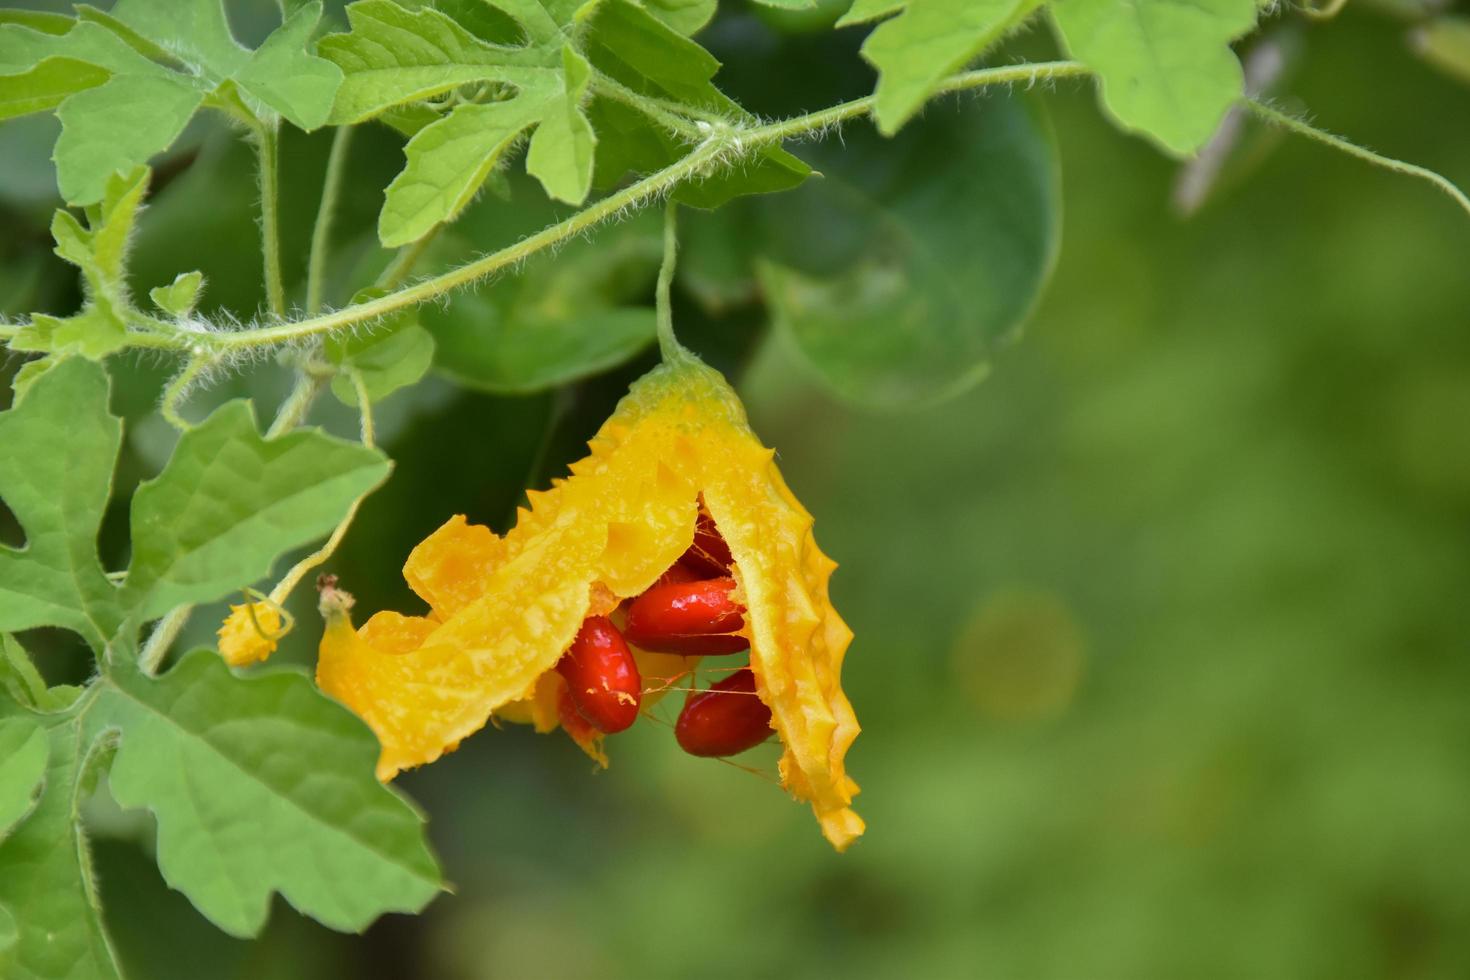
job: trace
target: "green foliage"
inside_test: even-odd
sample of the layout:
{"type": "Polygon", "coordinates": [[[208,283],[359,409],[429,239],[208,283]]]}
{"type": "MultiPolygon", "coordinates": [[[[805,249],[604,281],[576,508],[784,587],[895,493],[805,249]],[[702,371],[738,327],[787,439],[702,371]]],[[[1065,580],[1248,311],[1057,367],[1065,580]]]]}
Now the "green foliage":
{"type": "Polygon", "coordinates": [[[15,515],[26,536],[26,548],[0,547],[0,631],[15,631],[43,625],[61,625],[82,635],[94,649],[100,649],[117,627],[122,615],[116,588],[108,581],[96,551],[96,537],[110,492],[112,472],[122,428],[106,411],[107,380],[98,367],[76,357],[62,362],[38,379],[15,407],[0,416],[0,444],[13,459],[25,459],[25,465],[0,466],[0,497],[15,515]],[[64,444],[68,452],[54,451],[64,444]]]}
{"type": "Polygon", "coordinates": [[[171,284],[150,289],[149,296],[155,305],[166,313],[181,318],[191,313],[198,302],[203,282],[203,274],[196,271],[187,273],[179,273],[171,284]]]}
{"type": "Polygon", "coordinates": [[[15,947],[19,939],[19,934],[14,918],[8,910],[0,905],[0,969],[8,970],[13,966],[15,947]]]}
{"type": "Polygon", "coordinates": [[[717,0],[645,0],[644,6],[654,15],[674,30],[686,36],[692,35],[706,25],[716,12],[717,0]]]}
{"type": "Polygon", "coordinates": [[[19,331],[11,343],[15,349],[60,354],[75,353],[96,360],[123,347],[127,341],[126,317],[130,304],[125,276],[126,249],[150,178],[147,168],[139,167],[126,176],[112,174],[106,181],[104,193],[85,229],[67,209],[57,210],[51,228],[56,254],[81,270],[87,297],[80,313],[68,318],[37,316],[29,327],[19,331]]]}
{"type": "MultiPolygon", "coordinates": [[[[389,466],[378,452],[306,429],[268,440],[258,435],[248,403],[231,401],[182,437],[162,473],[133,494],[131,563],[122,588],[112,585],[97,555],[96,543],[122,427],[108,411],[108,380],[99,365],[69,357],[39,376],[14,407],[0,415],[0,444],[27,464],[0,468],[0,494],[27,534],[25,548],[0,550],[0,631],[62,625],[81,634],[98,652],[102,671],[83,688],[47,688],[19,643],[0,633],[0,830],[15,828],[0,841],[0,904],[14,928],[12,976],[42,980],[115,977],[118,970],[99,917],[78,808],[109,769],[118,802],[153,810],[160,826],[159,860],[168,879],[225,928],[241,935],[261,928],[272,892],[279,890],[302,911],[338,928],[360,929],[383,910],[420,908],[438,889],[437,869],[422,840],[421,818],[410,805],[381,786],[373,776],[375,742],[366,728],[297,673],[238,678],[211,652],[189,658],[159,681],[147,676],[131,661],[137,625],[181,603],[215,600],[267,571],[278,554],[327,532],[350,502],[386,476],[389,466]]],[[[88,242],[93,263],[108,268],[108,238],[100,233],[88,242]]]]}
{"type": "Polygon", "coordinates": [[[1252,0],[1056,0],[1049,7],[1057,30],[1071,54],[1097,71],[1102,102],[1124,128],[1144,133],[1168,151],[1181,155],[1198,150],[1214,131],[1225,111],[1242,96],[1242,68],[1228,44],[1251,28],[1258,14],[1252,0]]]}
{"type": "Polygon", "coordinates": [[[876,92],[875,115],[880,132],[891,136],[920,109],[949,75],[973,61],[1038,7],[1039,0],[858,0],[838,24],[843,27],[901,12],[876,27],[863,45],[863,55],[881,72],[876,92]]]}
{"type": "Polygon", "coordinates": [[[456,216],[477,193],[503,153],[529,129],[535,128],[525,165],[553,197],[579,204],[590,187],[594,136],[579,106],[588,82],[588,65],[563,38],[581,12],[571,4],[507,3],[526,36],[526,44],[512,48],[485,42],[444,14],[430,7],[410,11],[388,0],[360,0],[347,8],[352,31],[324,38],[320,50],[344,71],[344,80],[332,118],[337,124],[360,122],[397,107],[448,94],[457,87],[479,83],[481,88],[419,131],[406,147],[407,165],[388,190],[379,224],[379,237],[387,247],[414,241],[437,225],[456,216]]]}
{"type": "Polygon", "coordinates": [[[1018,100],[1001,98],[956,114],[937,111],[884,148],[872,137],[850,132],[844,154],[824,153],[812,161],[826,177],[788,196],[768,219],[767,254],[760,262],[760,279],[776,323],[785,329],[824,380],[841,396],[857,403],[886,408],[910,407],[952,397],[982,378],[996,349],[1014,337],[1039,297],[1058,249],[1060,217],[1058,174],[1050,134],[1038,110],[1018,100]]]}
{"type": "Polygon", "coordinates": [[[80,825],[79,806],[91,788],[96,766],[107,757],[100,743],[82,740],[81,703],[65,712],[37,717],[49,740],[49,757],[44,790],[36,807],[0,847],[0,909],[5,909],[16,927],[9,977],[18,980],[117,980],[121,977],[111,945],[101,920],[87,842],[80,825]]]}
{"type": "MultiPolygon", "coordinates": [[[[643,302],[655,278],[661,251],[659,222],[649,213],[603,230],[587,240],[571,243],[555,255],[533,258],[517,275],[476,287],[455,297],[446,307],[426,309],[422,319],[437,343],[436,364],[449,376],[469,387],[497,393],[527,393],[564,384],[619,364],[654,341],[655,313],[643,302]]],[[[467,216],[464,232],[483,242],[492,235],[512,239],[545,223],[551,211],[531,200],[526,185],[518,183],[509,202],[467,216]]]]}
{"type": "Polygon", "coordinates": [[[49,749],[44,729],[35,721],[24,716],[0,717],[0,842],[4,839],[10,829],[30,813],[39,798],[46,773],[49,749]]]}
{"type": "MultiPolygon", "coordinates": [[[[420,324],[418,311],[410,310],[391,316],[363,333],[330,339],[323,348],[328,362],[343,368],[349,368],[359,374],[371,401],[376,402],[401,389],[420,381],[433,363],[435,346],[434,337],[420,324]]],[[[347,374],[339,373],[332,379],[332,391],[346,405],[358,405],[357,386],[347,374]]],[[[356,295],[353,302],[360,302],[387,294],[383,289],[367,289],[356,295]]]]}
{"type": "Polygon", "coordinates": [[[376,740],[356,718],[323,697],[304,674],[277,672],[236,678],[212,650],[191,653],[158,681],[122,669],[99,697],[89,724],[120,729],[121,741],[109,775],[112,794],[122,806],[150,809],[158,819],[158,862],[165,878],[223,930],[242,937],[257,933],[265,921],[272,892],[277,890],[295,907],[336,929],[359,931],[384,911],[417,911],[440,890],[437,868],[421,837],[421,816],[371,775],[377,756],[376,740]]]}
{"type": "MultiPolygon", "coordinates": [[[[408,9],[390,0],[362,0],[347,7],[352,30],[323,39],[320,51],[343,69],[344,79],[333,114],[334,123],[356,123],[410,107],[437,117],[424,125],[420,115],[406,149],[406,167],[389,187],[378,225],[380,241],[389,247],[409,243],[457,216],[474,198],[506,153],[530,130],[525,166],[553,198],[577,204],[587,198],[596,171],[601,187],[633,170],[645,172],[666,166],[688,151],[685,139],[650,121],[639,111],[605,96],[584,110],[595,75],[639,96],[667,101],[703,112],[742,118],[739,108],[710,83],[719,63],[681,33],[703,14],[698,6],[661,6],[651,11],[626,0],[594,4],[519,2],[502,4],[524,34],[524,43],[512,46],[483,39],[444,12],[426,6],[408,9]]],[[[689,203],[712,207],[736,194],[785,189],[805,179],[805,167],[780,150],[765,150],[749,173],[714,178],[705,186],[683,191],[689,203]]]]}
{"type": "Polygon", "coordinates": [[[328,533],[351,502],[386,478],[390,466],[378,451],[306,429],[266,440],[258,434],[250,404],[233,400],[182,436],[162,474],[139,487],[133,498],[131,517],[133,556],[121,594],[124,602],[146,620],[159,616],[175,606],[212,601],[269,572],[272,560],[285,551],[328,533]]]}
{"type": "MultiPolygon", "coordinates": [[[[599,72],[634,96],[691,108],[709,126],[722,122],[748,123],[753,118],[712,84],[720,63],[712,55],[642,7],[625,0],[615,0],[597,7],[584,40],[586,55],[599,72]]],[[[685,139],[664,129],[621,98],[606,94],[595,101],[589,111],[600,139],[596,183],[606,187],[628,174],[655,171],[671,164],[687,151],[685,139]]],[[[771,193],[801,185],[810,172],[803,162],[778,147],[763,149],[739,167],[712,174],[674,189],[675,200],[700,208],[715,208],[740,195],[771,193]]]]}
{"type": "Polygon", "coordinates": [[[0,118],[56,109],[64,127],[54,152],[61,195],[71,204],[90,204],[102,198],[110,176],[130,172],[173,143],[197,109],[204,105],[220,108],[256,126],[274,126],[278,117],[307,130],[325,123],[341,76],[336,67],[309,52],[311,36],[322,13],[319,1],[302,5],[254,52],[240,46],[231,34],[219,0],[122,0],[109,14],[87,7],[63,34],[53,20],[46,31],[22,22],[0,24],[0,118]]]}

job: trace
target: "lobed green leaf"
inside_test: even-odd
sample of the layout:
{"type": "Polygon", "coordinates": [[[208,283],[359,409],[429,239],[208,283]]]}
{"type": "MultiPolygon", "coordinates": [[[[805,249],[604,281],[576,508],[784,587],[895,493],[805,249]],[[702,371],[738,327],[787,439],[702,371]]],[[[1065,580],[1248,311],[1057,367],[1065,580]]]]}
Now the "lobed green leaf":
{"type": "Polygon", "coordinates": [[[149,293],[151,299],[158,308],[175,317],[184,317],[192,312],[198,301],[203,282],[202,272],[179,273],[170,285],[152,288],[149,293]]]}
{"type": "Polygon", "coordinates": [[[319,0],[301,5],[254,53],[238,44],[230,33],[220,0],[122,0],[108,13],[84,5],[78,8],[80,19],[0,22],[0,118],[55,109],[64,124],[55,152],[59,189],[69,203],[83,205],[99,200],[111,175],[131,171],[171,145],[200,105],[231,105],[273,127],[277,115],[306,130],[324,124],[341,80],[339,68],[311,53],[311,36],[322,14],[319,0]]]}
{"type": "Polygon", "coordinates": [[[76,353],[95,361],[125,345],[128,334],[123,315],[130,305],[125,275],[126,249],[148,185],[149,171],[141,165],[125,176],[112,174],[104,183],[99,206],[91,210],[87,229],[66,209],[56,211],[51,228],[58,256],[81,269],[86,297],[82,310],[70,318],[59,318],[39,314],[9,342],[13,349],[59,354],[76,353]]]}
{"type": "Polygon", "coordinates": [[[1041,0],[859,0],[837,24],[841,27],[899,13],[875,28],[862,47],[862,54],[881,74],[875,91],[874,115],[880,131],[891,136],[921,108],[946,78],[971,62],[1032,13],[1041,0]]]}
{"type": "Polygon", "coordinates": [[[158,819],[158,864],[165,878],[222,929],[238,937],[256,934],[265,922],[272,894],[279,891],[295,908],[333,928],[359,932],[385,911],[418,911],[442,889],[438,867],[422,836],[423,817],[403,798],[374,778],[377,740],[355,716],[320,693],[307,676],[290,670],[235,676],[211,650],[190,653],[161,679],[119,670],[100,694],[89,728],[118,728],[122,736],[110,777],[112,794],[123,807],[147,807],[158,819]]]}
{"type": "Polygon", "coordinates": [[[464,101],[435,121],[416,120],[414,136],[406,148],[406,167],[389,187],[379,222],[380,241],[389,248],[419,239],[436,225],[455,218],[475,196],[504,154],[528,131],[535,129],[526,166],[552,197],[580,204],[590,190],[595,138],[580,105],[590,80],[590,66],[565,40],[585,3],[544,4],[530,0],[504,0],[498,5],[524,34],[524,44],[487,42],[445,13],[428,6],[411,10],[389,0],[361,0],[347,8],[351,31],[322,39],[321,51],[341,68],[345,76],[332,116],[339,123],[356,122],[418,104],[477,82],[478,90],[461,92],[464,101]]]}
{"type": "Polygon", "coordinates": [[[419,131],[405,147],[406,166],[388,187],[378,226],[379,239],[385,247],[396,247],[419,239],[438,224],[455,218],[473,199],[500,158],[527,129],[538,121],[545,107],[545,100],[523,94],[507,101],[459,106],[447,115],[419,131]]]}
{"type": "Polygon", "coordinates": [[[14,631],[46,625],[63,626],[80,634],[99,651],[121,619],[116,589],[108,580],[97,555],[96,538],[111,487],[112,471],[120,444],[121,422],[108,413],[109,384],[100,366],[78,358],[64,360],[39,377],[15,406],[0,415],[0,441],[9,462],[0,469],[0,495],[21,524],[27,543],[20,549],[0,545],[0,631],[14,631]]]}
{"type": "Polygon", "coordinates": [[[170,76],[139,75],[116,75],[102,85],[71,95],[58,109],[62,130],[54,151],[60,193],[65,200],[75,203],[92,203],[103,196],[105,184],[114,174],[125,173],[145,164],[151,157],[173,143],[203,101],[205,93],[170,76]]]}
{"type": "MultiPolygon", "coordinates": [[[[595,69],[642,96],[688,105],[719,120],[749,123],[754,118],[717,89],[712,81],[721,64],[713,56],[643,7],[623,0],[614,0],[599,6],[589,21],[581,48],[595,69]]],[[[648,173],[667,167],[689,152],[689,146],[634,108],[608,98],[597,98],[588,109],[599,142],[593,182],[600,187],[613,186],[630,173],[648,173]]],[[[740,195],[776,192],[800,185],[811,172],[802,161],[779,147],[767,147],[737,165],[676,188],[672,196],[681,203],[700,208],[715,208],[740,195]]]]}
{"type": "Polygon", "coordinates": [[[49,748],[42,795],[31,814],[0,845],[0,919],[8,918],[13,933],[5,980],[122,980],[116,958],[102,922],[87,843],[79,821],[78,805],[90,790],[95,767],[106,758],[107,745],[85,737],[78,719],[85,700],[64,713],[32,717],[43,727],[49,748]]]}
{"type": "Polygon", "coordinates": [[[1123,128],[1145,134],[1170,153],[1183,156],[1199,149],[1212,135],[1227,109],[1243,95],[1243,73],[1229,42],[1249,31],[1258,15],[1254,0],[1054,0],[1049,10],[1057,31],[1071,55],[1097,71],[1101,102],[1123,128]]]}
{"type": "Polygon", "coordinates": [[[270,440],[259,435],[249,402],[234,401],[222,406],[181,438],[161,475],[141,485],[133,497],[131,521],[133,555],[121,598],[139,619],[151,619],[178,605],[213,601],[268,573],[277,555],[328,533],[353,500],[385,479],[391,465],[380,452],[312,430],[298,430],[270,440]]]}

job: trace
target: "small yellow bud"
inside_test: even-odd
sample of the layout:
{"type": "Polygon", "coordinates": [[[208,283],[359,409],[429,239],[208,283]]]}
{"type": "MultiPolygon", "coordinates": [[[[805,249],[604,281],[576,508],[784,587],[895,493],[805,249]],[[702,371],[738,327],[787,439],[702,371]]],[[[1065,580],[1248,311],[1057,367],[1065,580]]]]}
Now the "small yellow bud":
{"type": "Polygon", "coordinates": [[[220,653],[227,663],[236,668],[263,661],[275,651],[278,642],[289,630],[288,626],[283,628],[282,616],[278,606],[268,602],[254,602],[248,604],[232,605],[230,613],[218,631],[220,653]]]}

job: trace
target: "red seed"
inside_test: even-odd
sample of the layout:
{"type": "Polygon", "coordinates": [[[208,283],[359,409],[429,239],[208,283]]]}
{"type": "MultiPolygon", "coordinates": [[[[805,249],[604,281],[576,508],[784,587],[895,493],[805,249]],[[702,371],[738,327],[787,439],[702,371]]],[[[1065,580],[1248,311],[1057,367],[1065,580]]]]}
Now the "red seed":
{"type": "Polygon", "coordinates": [[[735,673],[706,691],[689,695],[676,723],[675,732],[678,743],[687,752],[695,756],[720,757],[738,754],[763,742],[771,735],[771,710],[755,695],[755,681],[752,671],[747,668],[735,673]]]}
{"type": "Polygon", "coordinates": [[[609,734],[625,730],[637,719],[643,685],[636,663],[621,634],[607,617],[595,616],[586,618],[572,645],[557,664],[556,669],[567,682],[568,693],[582,717],[599,731],[609,734]]]}
{"type": "Polygon", "coordinates": [[[709,514],[701,509],[698,518],[692,544],[679,561],[702,573],[697,577],[704,578],[727,575],[733,559],[729,548],[709,514]]]}
{"type": "Polygon", "coordinates": [[[642,649],[657,652],[696,655],[732,653],[749,647],[748,640],[734,633],[744,627],[744,608],[730,597],[735,585],[733,578],[725,577],[692,582],[657,584],[632,601],[628,606],[625,630],[627,640],[642,649]]]}
{"type": "Polygon", "coordinates": [[[705,576],[693,569],[682,558],[671,566],[655,581],[654,585],[683,584],[698,580],[705,576]]]}

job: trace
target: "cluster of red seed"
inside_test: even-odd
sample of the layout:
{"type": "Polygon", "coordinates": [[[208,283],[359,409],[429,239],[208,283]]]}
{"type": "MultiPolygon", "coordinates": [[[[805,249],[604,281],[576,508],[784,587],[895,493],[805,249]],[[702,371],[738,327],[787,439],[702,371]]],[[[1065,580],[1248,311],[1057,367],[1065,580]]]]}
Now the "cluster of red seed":
{"type": "MultiPolygon", "coordinates": [[[[745,609],[731,597],[736,584],[730,575],[731,553],[711,518],[701,510],[692,546],[651,588],[628,602],[622,631],[606,616],[587,617],[574,641],[555,667],[567,683],[559,708],[561,722],[573,735],[610,734],[628,729],[638,717],[643,693],[642,678],[628,644],[653,652],[692,656],[733,654],[747,649],[748,641],[736,632],[743,628],[745,609]]],[[[680,747],[692,755],[721,757],[738,754],[764,741],[771,733],[771,711],[755,694],[755,678],[746,666],[708,689],[689,693],[674,729],[680,747]]]]}

